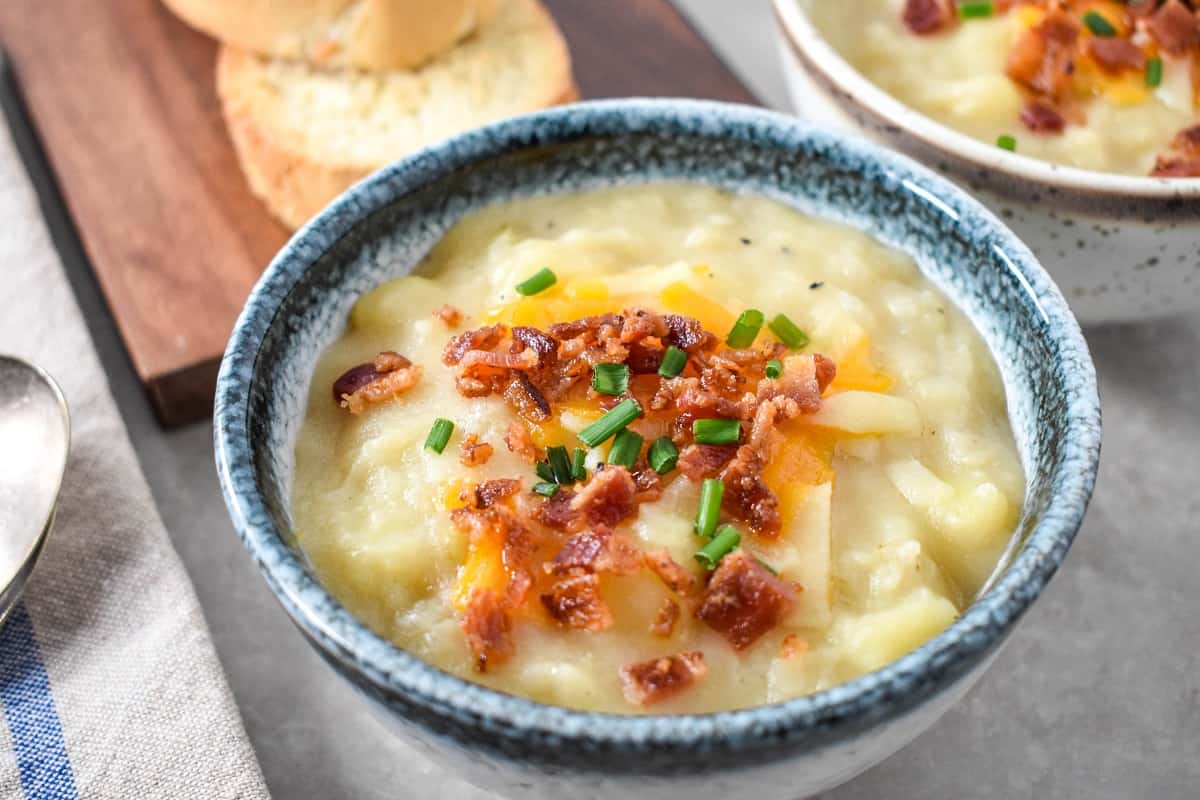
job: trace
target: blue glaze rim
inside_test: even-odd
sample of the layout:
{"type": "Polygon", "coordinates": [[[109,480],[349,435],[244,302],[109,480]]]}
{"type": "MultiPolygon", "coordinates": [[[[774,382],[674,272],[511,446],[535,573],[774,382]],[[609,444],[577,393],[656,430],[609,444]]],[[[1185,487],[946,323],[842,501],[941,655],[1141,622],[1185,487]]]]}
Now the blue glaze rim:
{"type": "Polygon", "coordinates": [[[448,140],[382,170],[348,190],[290,240],[265,271],[235,325],[218,377],[214,418],[216,462],[225,500],[237,531],[274,594],[307,638],[361,689],[432,733],[500,755],[559,768],[605,771],[598,754],[626,756],[630,770],[663,771],[702,764],[710,768],[745,765],[803,747],[815,748],[905,713],[992,654],[1061,564],[1084,516],[1095,481],[1100,445],[1100,410],[1094,369],[1082,334],[1058,290],[1025,246],[991,213],[952,184],[902,155],[762,109],[703,101],[639,99],[582,103],[506,120],[448,140]],[[970,229],[1008,263],[1027,293],[1053,357],[1058,386],[1067,393],[1065,435],[1053,488],[1055,493],[999,579],[945,631],[880,670],[809,696],[771,705],[700,715],[634,716],[576,711],[509,695],[454,677],[397,648],[362,625],[326,592],[285,541],[259,491],[250,427],[250,398],[259,352],[284,301],[308,268],[372,216],[420,185],[480,159],[515,149],[554,146],[600,132],[611,135],[634,131],[735,139],[783,149],[804,141],[840,165],[896,180],[970,229]]]}

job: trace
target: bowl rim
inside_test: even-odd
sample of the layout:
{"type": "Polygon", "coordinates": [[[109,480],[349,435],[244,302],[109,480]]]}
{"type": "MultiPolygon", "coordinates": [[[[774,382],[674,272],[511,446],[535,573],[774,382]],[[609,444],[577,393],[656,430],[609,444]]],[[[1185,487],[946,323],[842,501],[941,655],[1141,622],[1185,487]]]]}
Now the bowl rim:
{"type": "Polygon", "coordinates": [[[847,99],[875,114],[914,137],[926,146],[950,155],[982,171],[999,171],[1011,178],[1084,195],[1174,201],[1200,197],[1200,178],[1170,178],[1107,173],[1060,164],[1005,150],[977,139],[940,122],[906,104],[880,88],[848,62],[816,28],[800,0],[772,0],[779,29],[805,66],[844,93],[847,99]]]}
{"type": "MultiPolygon", "coordinates": [[[[324,654],[350,666],[372,694],[421,708],[437,718],[487,734],[478,743],[504,751],[499,739],[531,754],[533,740],[560,749],[645,754],[649,751],[769,756],[780,747],[793,746],[815,732],[826,738],[835,724],[848,731],[897,716],[966,672],[997,647],[1056,571],[1080,526],[1095,481],[1100,447],[1100,411],[1095,372],[1083,335],[1060,292],[1032,254],[1000,220],[962,190],[911,159],[842,133],[824,130],[790,116],[758,108],[701,100],[632,98],[572,104],[508,119],[454,137],[382,169],[345,192],[291,238],[260,277],[235,325],[219,371],[214,412],[215,459],[222,490],[233,524],[274,594],[300,629],[324,654]],[[776,703],[717,713],[638,716],[576,710],[511,695],[453,676],[400,649],[365,627],[315,580],[275,526],[257,485],[249,420],[249,401],[260,348],[285,297],[314,262],[367,218],[425,180],[511,149],[565,142],[600,125],[631,131],[654,125],[690,125],[691,135],[722,136],[739,126],[754,126],[776,143],[787,135],[817,142],[820,147],[908,177],[990,237],[1006,254],[1037,306],[1031,312],[1047,324],[1069,398],[1055,502],[1044,511],[1004,574],[950,626],[914,650],[871,673],[811,695],[776,703]]],[[[603,770],[605,764],[583,760],[583,769],[603,770]]]]}

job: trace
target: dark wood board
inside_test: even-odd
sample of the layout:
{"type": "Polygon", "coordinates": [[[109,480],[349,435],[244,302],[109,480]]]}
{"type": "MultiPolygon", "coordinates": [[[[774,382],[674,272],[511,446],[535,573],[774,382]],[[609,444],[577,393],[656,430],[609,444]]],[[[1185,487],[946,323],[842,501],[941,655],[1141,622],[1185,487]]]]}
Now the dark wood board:
{"type": "MultiPolygon", "coordinates": [[[[179,23],[157,0],[6,0],[0,3],[0,44],[10,55],[25,104],[56,177],[59,189],[139,377],[161,422],[170,427],[209,415],[217,365],[233,323],[252,285],[288,235],[246,188],[224,128],[214,85],[215,42],[179,23]]],[[[657,96],[703,97],[749,103],[758,102],[667,0],[546,0],[571,45],[577,82],[584,97],[657,96]]]]}

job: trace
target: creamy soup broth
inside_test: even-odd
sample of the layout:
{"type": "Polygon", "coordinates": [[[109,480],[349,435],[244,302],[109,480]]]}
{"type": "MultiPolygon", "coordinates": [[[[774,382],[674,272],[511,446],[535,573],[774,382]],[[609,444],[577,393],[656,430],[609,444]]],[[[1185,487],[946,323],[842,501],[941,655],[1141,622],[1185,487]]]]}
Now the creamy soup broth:
{"type": "MultiPolygon", "coordinates": [[[[814,692],[878,668],[946,628],[965,607],[996,567],[1018,517],[1025,486],[997,368],[979,334],[904,254],[844,225],[809,217],[773,201],[694,185],[660,184],[520,200],[487,208],[459,221],[411,275],[381,285],[356,303],[344,334],[321,355],[297,443],[293,509],[298,541],[326,587],[369,627],[426,661],[465,679],[537,700],[574,708],[633,713],[701,712],[752,706],[814,692]],[[512,617],[512,655],[481,670],[463,629],[463,600],[487,566],[452,516],[474,485],[489,479],[520,478],[526,495],[537,481],[533,466],[504,444],[514,420],[527,426],[536,445],[567,444],[602,412],[596,398],[573,399],[542,424],[528,424],[501,396],[463,397],[441,355],[451,337],[493,321],[540,326],[633,307],[689,315],[723,338],[743,309],[787,314],[812,341],[782,358],[821,352],[838,367],[818,410],[783,424],[787,434],[763,474],[777,498],[782,529],[771,539],[742,528],[741,549],[770,566],[799,591],[783,620],[741,651],[693,614],[698,598],[676,596],[651,569],[599,576],[599,587],[613,624],[602,631],[569,628],[548,617],[534,590],[512,617]],[[395,351],[420,369],[419,381],[399,395],[353,414],[332,400],[329,387],[349,368],[383,351],[395,351]],[[692,651],[702,653],[704,674],[686,689],[645,707],[630,700],[619,671],[633,662],[692,651]],[[422,448],[435,418],[452,420],[455,432],[441,455],[422,448]],[[557,275],[554,287],[522,298],[513,287],[547,266],[557,275]],[[494,449],[486,464],[463,466],[461,441],[470,434],[494,449]],[[649,631],[662,605],[673,598],[681,612],[668,636],[649,631]],[[453,328],[433,313],[448,304],[464,315],[453,328]]],[[[662,476],[660,496],[614,527],[641,551],[665,550],[702,586],[708,574],[693,556],[703,543],[694,531],[700,486],[675,470],[662,476]]],[[[606,444],[588,454],[589,476],[608,449],[606,444]]],[[[881,1],[879,26],[889,26],[891,4],[881,1]]],[[[764,326],[755,345],[774,341],[764,326]]]]}

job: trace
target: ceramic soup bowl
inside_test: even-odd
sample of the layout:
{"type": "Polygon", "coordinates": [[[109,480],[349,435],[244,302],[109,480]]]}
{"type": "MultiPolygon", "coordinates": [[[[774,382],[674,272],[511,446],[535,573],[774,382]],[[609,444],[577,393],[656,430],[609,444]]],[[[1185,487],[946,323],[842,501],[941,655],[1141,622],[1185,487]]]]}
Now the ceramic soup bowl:
{"type": "Polygon", "coordinates": [[[1097,467],[1100,430],[1095,373],[1081,333],[1062,296],[1025,246],[988,211],[945,180],[907,159],[775,113],[713,102],[632,100],[580,104],[508,120],[447,141],[381,171],[349,190],[293,238],[266,270],[237,323],[221,367],[215,407],[216,464],[233,523],[272,591],[314,648],[401,732],[481,785],[509,796],[751,798],[809,795],[845,781],[900,748],[929,726],[977,680],[1061,562],[1083,518],[1097,467]],[[1029,481],[1021,517],[1003,569],[955,623],[914,651],[862,678],[789,702],[716,714],[639,717],[581,712],[542,704],[468,683],[422,662],[365,628],[321,586],[293,537],[289,500],[294,443],[305,409],[308,385],[317,356],[341,333],[355,299],[372,287],[408,272],[456,220],[482,206],[517,196],[663,179],[684,180],[769,196],[812,214],[845,222],[913,255],[928,278],[964,310],[990,347],[1002,372],[1011,422],[1029,481]]]}
{"type": "Polygon", "coordinates": [[[912,156],[963,185],[1007,223],[1028,244],[1060,286],[1078,319],[1086,325],[1111,321],[1130,322],[1200,307],[1200,178],[1154,178],[1102,173],[1055,164],[1001,149],[943,125],[881,90],[848,63],[818,31],[804,10],[806,0],[773,0],[779,35],[778,46],[795,111],[808,120],[861,135],[912,156]]]}

